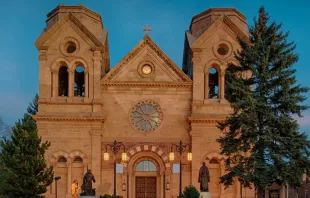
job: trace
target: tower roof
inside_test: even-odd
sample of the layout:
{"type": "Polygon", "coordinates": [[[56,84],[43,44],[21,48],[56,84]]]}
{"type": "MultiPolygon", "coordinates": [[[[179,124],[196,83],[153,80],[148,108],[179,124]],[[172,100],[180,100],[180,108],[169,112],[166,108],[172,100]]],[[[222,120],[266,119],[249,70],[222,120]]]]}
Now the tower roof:
{"type": "Polygon", "coordinates": [[[238,26],[240,30],[246,32],[246,25],[247,27],[246,21],[246,17],[236,9],[234,8],[211,8],[192,17],[192,18],[189,29],[190,29],[191,33],[194,37],[198,37],[212,25],[220,16],[225,15],[234,23],[238,26]]]}
{"type": "Polygon", "coordinates": [[[63,17],[67,14],[70,13],[72,14],[79,19],[83,23],[84,20],[85,22],[84,26],[87,26],[86,22],[88,24],[90,20],[94,22],[100,26],[100,28],[103,28],[102,20],[101,15],[89,9],[83,5],[80,4],[76,5],[68,5],[60,4],[55,8],[47,14],[46,27],[47,30],[63,17]]]}

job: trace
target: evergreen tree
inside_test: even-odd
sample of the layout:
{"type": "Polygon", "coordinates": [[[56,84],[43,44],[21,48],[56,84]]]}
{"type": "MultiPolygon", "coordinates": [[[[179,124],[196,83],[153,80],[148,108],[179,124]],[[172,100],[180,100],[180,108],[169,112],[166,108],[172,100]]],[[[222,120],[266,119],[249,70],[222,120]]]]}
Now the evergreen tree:
{"type": "Polygon", "coordinates": [[[35,107],[36,100],[34,100],[33,106],[30,105],[28,113],[24,114],[24,117],[17,122],[13,128],[12,140],[4,140],[0,141],[0,144],[3,149],[0,154],[0,194],[16,198],[34,198],[43,197],[42,194],[46,192],[48,187],[53,181],[53,167],[47,167],[44,157],[45,151],[49,148],[50,144],[48,141],[42,143],[40,136],[38,138],[36,124],[30,115],[36,113],[33,107],[35,107]]]}
{"type": "Polygon", "coordinates": [[[10,127],[3,121],[2,117],[0,117],[0,139],[6,138],[10,138],[10,137],[12,133],[10,127]]]}
{"type": "Polygon", "coordinates": [[[281,29],[281,25],[274,22],[270,23],[268,13],[267,14],[262,6],[259,11],[259,18],[254,20],[254,25],[249,28],[249,41],[239,40],[241,50],[236,53],[235,56],[239,63],[239,65],[230,64],[226,70],[227,99],[231,104],[233,111],[231,115],[223,122],[219,122],[218,127],[223,132],[223,136],[217,139],[221,146],[221,154],[226,155],[225,165],[228,172],[219,179],[226,186],[232,185],[235,177],[242,181],[245,188],[253,184],[259,191],[275,182],[285,185],[288,184],[292,187],[298,187],[301,182],[302,175],[305,171],[309,176],[310,170],[310,144],[305,133],[298,132],[299,128],[297,121],[291,116],[296,115],[301,116],[301,112],[309,108],[301,103],[306,99],[303,95],[309,89],[296,84],[295,70],[292,65],[298,61],[298,55],[294,53],[295,47],[294,42],[287,42],[289,33],[284,33],[281,29]]]}
{"type": "Polygon", "coordinates": [[[29,105],[27,109],[28,114],[31,115],[35,115],[38,111],[38,104],[37,104],[39,97],[37,93],[31,103],[29,103],[29,105]]]}

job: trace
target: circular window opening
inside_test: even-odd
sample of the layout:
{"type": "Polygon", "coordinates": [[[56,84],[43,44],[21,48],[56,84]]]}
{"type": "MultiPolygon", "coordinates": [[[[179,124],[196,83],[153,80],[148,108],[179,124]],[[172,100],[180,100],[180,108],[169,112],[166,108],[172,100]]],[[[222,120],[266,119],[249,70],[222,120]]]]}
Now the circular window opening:
{"type": "Polygon", "coordinates": [[[76,44],[74,42],[70,41],[69,41],[66,46],[66,49],[67,53],[71,54],[75,52],[76,50],[76,44]]]}
{"type": "Polygon", "coordinates": [[[227,55],[229,51],[229,49],[228,45],[224,44],[220,44],[217,50],[218,54],[222,55],[223,56],[227,55]]]}

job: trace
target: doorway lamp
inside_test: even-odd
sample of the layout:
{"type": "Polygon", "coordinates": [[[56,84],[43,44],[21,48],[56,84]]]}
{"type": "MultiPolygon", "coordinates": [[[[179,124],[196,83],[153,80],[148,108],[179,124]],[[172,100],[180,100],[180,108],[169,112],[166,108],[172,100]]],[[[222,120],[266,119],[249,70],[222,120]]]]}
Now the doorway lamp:
{"type": "Polygon", "coordinates": [[[180,170],[179,187],[179,197],[183,196],[182,195],[182,153],[186,151],[187,148],[190,151],[187,154],[187,159],[188,161],[192,161],[192,155],[191,148],[190,144],[187,144],[183,145],[183,142],[180,140],[179,144],[172,144],[171,147],[171,152],[169,154],[169,159],[170,161],[174,161],[174,155],[173,148],[175,148],[175,149],[179,155],[180,170]]]}
{"type": "Polygon", "coordinates": [[[104,154],[104,161],[108,161],[109,159],[108,147],[111,150],[114,156],[114,196],[116,196],[116,157],[122,147],[123,149],[123,151],[121,156],[122,161],[126,161],[127,159],[127,155],[125,151],[125,145],[121,142],[117,142],[116,140],[111,144],[106,144],[106,148],[104,154]]]}

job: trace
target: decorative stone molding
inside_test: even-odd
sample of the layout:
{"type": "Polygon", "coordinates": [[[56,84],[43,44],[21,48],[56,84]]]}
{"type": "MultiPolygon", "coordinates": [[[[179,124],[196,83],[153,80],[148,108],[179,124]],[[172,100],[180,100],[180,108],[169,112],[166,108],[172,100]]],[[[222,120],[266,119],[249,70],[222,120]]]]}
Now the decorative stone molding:
{"type": "Polygon", "coordinates": [[[212,118],[198,117],[200,118],[194,117],[190,117],[188,118],[189,122],[194,123],[218,123],[216,122],[221,121],[225,120],[225,117],[221,118],[212,118]]]}
{"type": "Polygon", "coordinates": [[[78,40],[72,37],[68,37],[64,39],[59,46],[59,51],[65,56],[72,56],[76,55],[79,51],[80,50],[80,46],[78,40]],[[75,49],[72,53],[68,53],[67,50],[67,48],[69,43],[70,43],[74,44],[75,48],[75,49]]]}
{"type": "Polygon", "coordinates": [[[72,158],[71,159],[77,158],[75,157],[79,157],[83,159],[83,163],[85,163],[87,160],[87,158],[84,153],[83,153],[79,151],[73,151],[68,155],[72,158]]]}
{"type": "Polygon", "coordinates": [[[42,115],[35,115],[33,116],[32,116],[35,121],[66,121],[75,122],[79,121],[88,122],[104,122],[105,118],[106,117],[100,116],[60,116],[42,115]]]}
{"type": "Polygon", "coordinates": [[[47,51],[45,48],[44,50],[40,49],[38,58],[40,61],[44,61],[47,60],[47,51]]]}
{"type": "Polygon", "coordinates": [[[97,136],[102,135],[102,130],[100,129],[93,129],[89,131],[89,134],[93,136],[97,136]]]}
{"type": "Polygon", "coordinates": [[[144,78],[148,78],[152,76],[154,73],[155,72],[155,68],[152,62],[150,61],[142,61],[137,68],[137,70],[140,76],[144,78]],[[149,65],[147,66],[151,67],[151,72],[148,74],[144,74],[142,70],[144,65],[149,65]]]}
{"type": "Polygon", "coordinates": [[[62,156],[66,158],[67,159],[69,155],[69,154],[63,151],[59,151],[55,153],[52,155],[55,159],[57,159],[62,156]]]}
{"type": "Polygon", "coordinates": [[[72,13],[69,13],[69,14],[63,17],[55,24],[38,38],[38,39],[35,43],[35,44],[38,49],[53,35],[65,24],[69,21],[70,21],[83,33],[85,38],[87,38],[92,41],[93,44],[97,47],[104,49],[104,45],[81,23],[72,13]]]}
{"type": "Polygon", "coordinates": [[[102,86],[111,87],[143,87],[147,88],[152,87],[163,87],[180,88],[192,88],[193,84],[192,82],[158,82],[152,83],[134,82],[102,82],[101,84],[102,86]]]}
{"type": "Polygon", "coordinates": [[[141,42],[130,52],[107,74],[102,80],[103,81],[109,81],[119,72],[121,68],[134,58],[146,45],[150,47],[168,66],[171,69],[181,78],[183,82],[191,82],[191,79],[175,65],[171,59],[155,44],[149,36],[147,33],[141,42]]]}
{"type": "Polygon", "coordinates": [[[129,112],[129,120],[133,128],[138,131],[144,133],[151,132],[157,129],[162,125],[163,119],[163,111],[158,103],[152,100],[142,100],[144,101],[140,101],[133,105],[129,112]],[[135,120],[139,119],[139,121],[135,120]]]}
{"type": "Polygon", "coordinates": [[[214,159],[216,159],[220,161],[224,160],[226,158],[218,153],[210,153],[206,155],[205,155],[202,161],[214,159]]]}
{"type": "Polygon", "coordinates": [[[216,57],[220,59],[224,59],[231,56],[233,52],[233,48],[232,44],[228,41],[225,40],[221,40],[217,42],[213,45],[212,49],[213,51],[213,53],[216,57]],[[228,48],[224,50],[226,50],[226,54],[223,54],[223,55],[218,52],[219,47],[220,48],[228,48]],[[223,46],[223,47],[220,46],[224,45],[223,46]]]}
{"type": "Polygon", "coordinates": [[[149,144],[143,144],[139,145],[136,145],[131,148],[127,151],[127,155],[130,159],[131,158],[138,153],[143,152],[151,152],[155,153],[159,156],[160,156],[164,163],[169,163],[168,159],[168,155],[166,154],[164,150],[159,147],[155,145],[149,144]]]}

